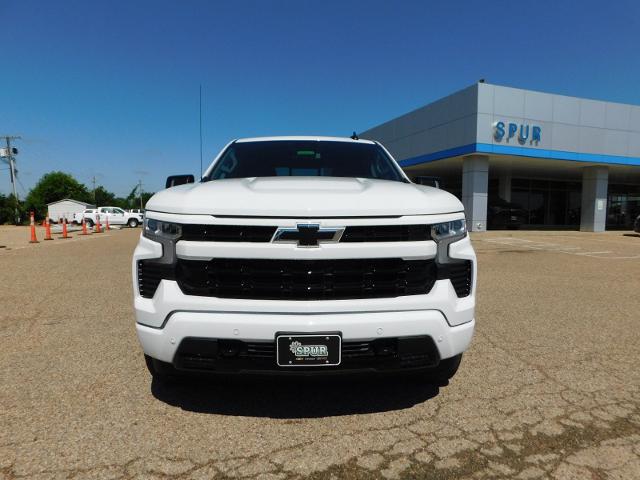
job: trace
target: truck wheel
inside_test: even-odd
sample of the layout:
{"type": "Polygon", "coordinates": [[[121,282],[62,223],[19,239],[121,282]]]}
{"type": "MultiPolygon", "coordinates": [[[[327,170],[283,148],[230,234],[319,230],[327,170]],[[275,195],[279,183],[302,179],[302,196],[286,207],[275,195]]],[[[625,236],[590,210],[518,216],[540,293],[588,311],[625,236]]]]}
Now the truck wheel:
{"type": "Polygon", "coordinates": [[[154,380],[162,382],[167,382],[173,379],[175,374],[175,370],[172,365],[153,358],[145,354],[145,362],[148,370],[154,380]]]}
{"type": "Polygon", "coordinates": [[[90,219],[85,219],[85,222],[88,228],[93,228],[94,226],[94,222],[90,219]]]}
{"type": "Polygon", "coordinates": [[[135,228],[137,227],[139,223],[137,219],[133,218],[132,218],[128,220],[127,225],[131,228],[135,228]]]}
{"type": "Polygon", "coordinates": [[[431,370],[426,374],[426,379],[439,385],[446,385],[448,382],[457,372],[461,362],[462,354],[449,358],[440,361],[439,365],[435,369],[431,370]]]}

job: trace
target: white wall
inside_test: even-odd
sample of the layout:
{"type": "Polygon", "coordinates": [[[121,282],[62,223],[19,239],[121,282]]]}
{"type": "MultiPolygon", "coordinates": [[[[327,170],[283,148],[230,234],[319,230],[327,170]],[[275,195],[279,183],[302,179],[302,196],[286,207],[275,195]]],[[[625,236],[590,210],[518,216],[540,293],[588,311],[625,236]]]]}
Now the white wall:
{"type": "Polygon", "coordinates": [[[64,200],[49,206],[49,215],[51,220],[55,221],[59,221],[64,215],[70,223],[73,218],[74,213],[78,213],[83,211],[87,207],[83,204],[70,200],[64,200]]]}

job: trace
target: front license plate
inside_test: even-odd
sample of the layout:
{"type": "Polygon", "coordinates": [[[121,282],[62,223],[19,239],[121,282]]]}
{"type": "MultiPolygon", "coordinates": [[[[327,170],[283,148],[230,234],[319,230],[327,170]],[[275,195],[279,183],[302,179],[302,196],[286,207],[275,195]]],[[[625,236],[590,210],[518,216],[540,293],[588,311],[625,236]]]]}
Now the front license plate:
{"type": "Polygon", "coordinates": [[[335,366],[340,364],[341,358],[341,336],[338,334],[278,334],[276,338],[277,354],[277,365],[283,367],[312,366],[335,366]]]}

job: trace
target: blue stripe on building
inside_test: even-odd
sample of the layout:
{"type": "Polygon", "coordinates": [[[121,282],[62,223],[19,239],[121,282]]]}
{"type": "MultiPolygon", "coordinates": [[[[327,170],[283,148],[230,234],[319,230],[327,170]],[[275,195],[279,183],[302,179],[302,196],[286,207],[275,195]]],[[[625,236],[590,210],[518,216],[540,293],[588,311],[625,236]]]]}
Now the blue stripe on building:
{"type": "Polygon", "coordinates": [[[488,153],[559,160],[600,163],[623,165],[640,166],[640,157],[631,157],[553,150],[539,149],[482,143],[473,143],[467,145],[439,151],[402,160],[398,163],[403,167],[406,167],[430,162],[452,157],[475,153],[488,153]]]}

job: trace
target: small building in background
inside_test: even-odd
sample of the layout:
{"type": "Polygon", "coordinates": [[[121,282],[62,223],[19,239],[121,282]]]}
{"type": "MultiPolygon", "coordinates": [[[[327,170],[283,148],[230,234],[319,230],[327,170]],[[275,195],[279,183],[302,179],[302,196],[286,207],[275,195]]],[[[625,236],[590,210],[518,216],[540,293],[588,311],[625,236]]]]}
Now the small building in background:
{"type": "Polygon", "coordinates": [[[75,213],[79,213],[88,208],[95,208],[95,205],[72,199],[64,199],[47,204],[50,220],[58,222],[65,217],[69,223],[72,221],[75,213]]]}

